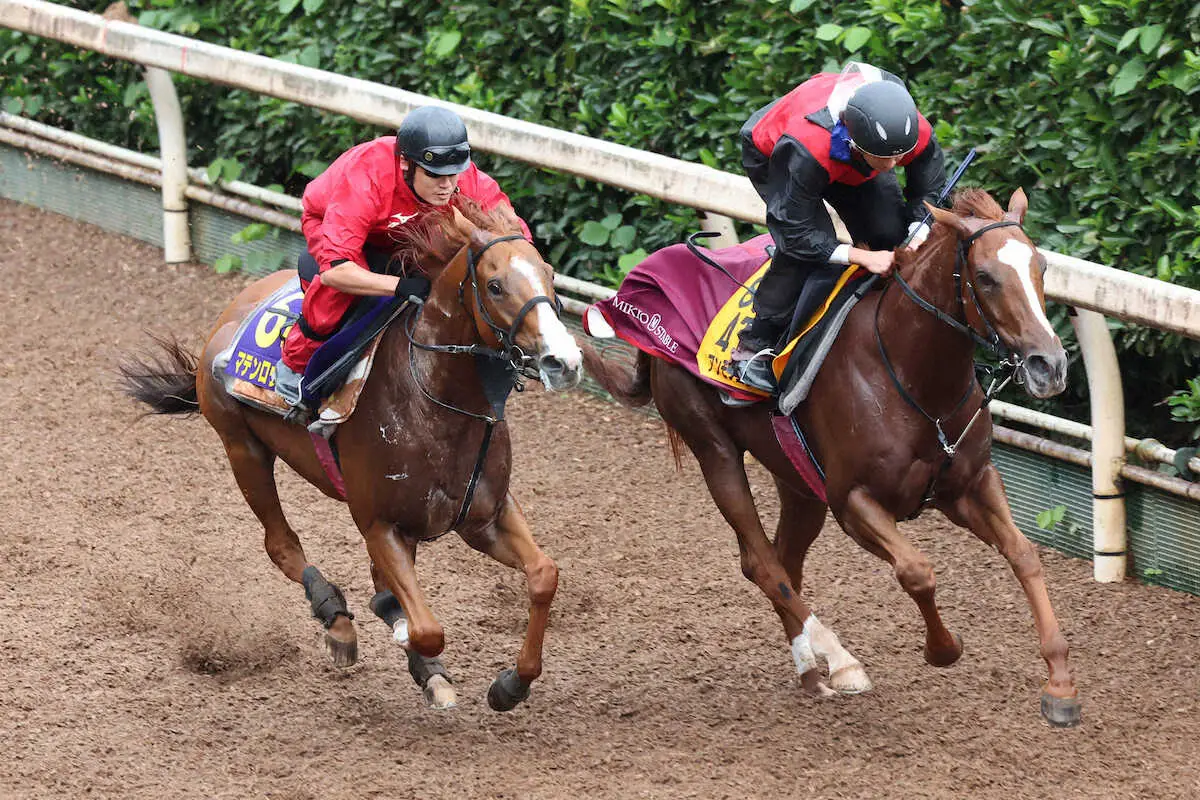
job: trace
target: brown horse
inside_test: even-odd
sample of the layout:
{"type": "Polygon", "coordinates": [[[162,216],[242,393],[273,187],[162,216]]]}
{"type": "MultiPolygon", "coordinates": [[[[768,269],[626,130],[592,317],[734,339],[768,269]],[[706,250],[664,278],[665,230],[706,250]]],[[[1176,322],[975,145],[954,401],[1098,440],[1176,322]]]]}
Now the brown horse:
{"type": "MultiPolygon", "coordinates": [[[[525,374],[539,376],[549,389],[566,390],[578,384],[582,354],[557,315],[551,268],[521,233],[509,211],[487,213],[463,202],[461,213],[439,217],[406,244],[407,255],[419,263],[443,265],[422,308],[412,308],[385,332],[354,413],[335,433],[349,510],[366,543],[376,593],[370,604],[408,652],[410,671],[433,707],[449,707],[456,698],[438,657],[444,646],[443,630],[426,603],[415,572],[417,544],[453,529],[472,547],[526,574],[530,607],[529,623],[515,669],[502,672],[489,689],[489,702],[496,710],[509,710],[524,699],[541,670],[544,633],[557,584],[557,565],[537,547],[517,500],[509,492],[511,449],[502,401],[525,374]]],[[[342,594],[308,559],[282,511],[273,472],[277,457],[329,496],[340,499],[305,428],[234,400],[214,374],[213,359],[229,345],[241,320],[295,273],[285,270],[251,284],[220,315],[198,361],[176,345],[167,346],[168,362],[131,360],[122,366],[127,393],[161,414],[201,413],[220,436],[242,494],[264,527],[266,553],[287,578],[303,585],[314,614],[326,627],[326,645],[336,665],[347,666],[357,659],[357,636],[342,594]]]]}
{"type": "Polygon", "coordinates": [[[1037,551],[1014,524],[999,474],[990,459],[991,425],[972,363],[977,337],[997,342],[1011,353],[1017,380],[1034,397],[1049,397],[1065,389],[1066,353],[1044,314],[1043,274],[1045,262],[1021,227],[1028,201],[1020,189],[1012,196],[1007,214],[985,191],[969,190],[958,195],[953,211],[931,209],[936,221],[929,239],[918,251],[898,251],[896,261],[899,277],[854,308],[796,417],[826,474],[827,505],[811,492],[776,441],[769,402],[741,409],[723,405],[714,389],[681,368],[640,352],[633,372],[622,371],[585,344],[585,366],[616,398],[634,406],[653,399],[663,419],[696,455],[712,497],[738,537],[743,573],[761,589],[780,616],[805,688],[815,693],[866,691],[871,685],[861,664],[841,646],[836,635],[818,622],[800,596],[805,553],[821,529],[827,506],[848,535],[867,550],[892,564],[900,585],[917,603],[926,624],[925,660],[936,666],[949,666],[960,657],[963,643],[944,626],[934,600],[935,578],[930,562],[899,532],[896,523],[930,504],[1006,556],[1029,601],[1049,674],[1040,707],[1047,720],[1060,727],[1078,723],[1081,708],[1068,664],[1068,648],[1050,603],[1037,551]],[[773,473],[780,498],[780,516],[773,545],[764,531],[749,488],[742,455],[748,451],[773,473]],[[822,681],[817,656],[828,661],[828,686],[822,681]]]}

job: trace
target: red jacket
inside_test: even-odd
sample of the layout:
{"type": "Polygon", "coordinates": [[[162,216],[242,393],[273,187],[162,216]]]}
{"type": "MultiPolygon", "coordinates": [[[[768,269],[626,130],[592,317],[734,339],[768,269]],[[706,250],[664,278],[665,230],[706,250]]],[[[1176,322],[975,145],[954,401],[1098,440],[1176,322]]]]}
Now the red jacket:
{"type": "MultiPolygon", "coordinates": [[[[434,207],[419,200],[405,182],[395,150],[395,136],[384,136],[351,148],[334,161],[322,174],[308,185],[303,195],[302,229],[310,251],[322,271],[328,270],[334,261],[349,260],[367,269],[363,256],[364,243],[388,249],[395,243],[390,233],[418,219],[434,207]]],[[[510,200],[495,181],[472,164],[460,176],[458,185],[461,192],[487,210],[510,200]]],[[[523,219],[521,225],[527,238],[532,238],[523,219]]]]}

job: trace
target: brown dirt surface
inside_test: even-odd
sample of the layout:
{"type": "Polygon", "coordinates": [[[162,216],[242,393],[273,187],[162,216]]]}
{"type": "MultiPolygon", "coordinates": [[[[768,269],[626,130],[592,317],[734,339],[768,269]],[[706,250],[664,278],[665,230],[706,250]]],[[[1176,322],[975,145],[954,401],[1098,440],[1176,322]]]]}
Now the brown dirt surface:
{"type": "MultiPolygon", "coordinates": [[[[328,664],[301,588],[285,580],[262,551],[261,529],[238,493],[216,435],[202,420],[142,419],[115,387],[115,359],[150,343],[145,331],[175,334],[195,350],[218,312],[245,281],[198,266],[164,267],[160,250],[60,217],[0,200],[0,296],[5,353],[0,369],[5,470],[0,475],[0,721],[7,756],[0,764],[2,798],[408,798],[1027,798],[1194,798],[1200,796],[1200,599],[1157,587],[1093,584],[1088,563],[1041,551],[1085,706],[1080,729],[1052,730],[1036,707],[1045,673],[1025,598],[1001,557],[932,513],[903,527],[937,566],[943,615],[968,646],[958,666],[940,671],[922,662],[922,620],[886,565],[860,550],[830,522],[809,557],[804,595],[866,665],[876,688],[865,696],[818,701],[802,694],[781,627],[765,599],[740,573],[735,538],[713,506],[691,456],[676,474],[661,423],[578,392],[557,396],[531,389],[509,405],[515,450],[514,485],[541,543],[562,569],[546,647],[546,670],[527,703],[508,715],[491,712],[483,699],[491,678],[514,661],[526,615],[524,579],[448,537],[421,548],[419,573],[448,640],[445,656],[461,698],[457,710],[427,711],[398,647],[366,607],[372,592],[364,546],[344,509],[280,467],[283,505],[313,560],[346,591],[360,635],[361,663],[342,672],[328,664]]],[[[770,526],[777,510],[770,481],[758,466],[751,477],[770,526]]]]}

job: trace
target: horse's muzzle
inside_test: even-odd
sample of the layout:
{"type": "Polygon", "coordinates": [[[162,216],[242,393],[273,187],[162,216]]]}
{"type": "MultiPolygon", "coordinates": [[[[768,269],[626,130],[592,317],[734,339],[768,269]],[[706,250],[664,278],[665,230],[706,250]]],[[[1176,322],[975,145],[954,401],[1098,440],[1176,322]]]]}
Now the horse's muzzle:
{"type": "Polygon", "coordinates": [[[549,354],[542,356],[539,360],[539,372],[542,380],[547,389],[558,391],[570,390],[579,384],[581,377],[581,363],[577,361],[573,364],[555,355],[549,354]]]}
{"type": "Polygon", "coordinates": [[[1020,370],[1026,390],[1031,396],[1040,399],[1056,396],[1066,389],[1067,357],[1065,351],[1060,347],[1056,352],[1044,353],[1031,353],[1026,356],[1020,370]]]}

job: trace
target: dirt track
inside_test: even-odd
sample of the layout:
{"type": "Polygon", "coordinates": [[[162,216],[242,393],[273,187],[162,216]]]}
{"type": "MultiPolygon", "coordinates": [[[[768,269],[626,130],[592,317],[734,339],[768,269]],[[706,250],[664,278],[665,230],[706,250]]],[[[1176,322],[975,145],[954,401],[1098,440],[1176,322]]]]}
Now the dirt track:
{"type": "MultiPolygon", "coordinates": [[[[589,397],[528,392],[510,405],[515,451],[514,489],[562,576],[547,645],[546,671],[528,703],[506,716],[489,711],[482,696],[493,676],[514,661],[525,616],[523,580],[449,537],[421,549],[419,573],[447,634],[446,662],[456,678],[461,705],[447,714],[427,711],[386,628],[365,608],[371,589],[364,547],[346,512],[281,467],[281,495],[310,557],[345,590],[359,626],[361,662],[345,672],[328,665],[301,589],[282,578],[261,549],[261,530],[237,491],[216,436],[203,421],[136,420],[135,408],[113,390],[114,355],[146,344],[145,330],[176,333],[193,348],[243,279],[217,276],[201,267],[166,268],[159,250],[0,199],[0,294],[6,355],[0,363],[5,468],[0,476],[0,725],[7,746],[0,767],[0,797],[557,798],[705,797],[972,798],[1196,798],[1200,786],[1200,600],[1157,587],[1093,585],[1088,563],[1042,553],[1085,705],[1082,728],[1055,732],[1042,723],[1036,706],[1044,673],[1026,603],[1002,558],[933,514],[905,527],[936,564],[944,618],[967,641],[964,659],[947,671],[923,664],[920,617],[887,568],[829,525],[807,561],[805,594],[865,664],[877,687],[866,696],[817,702],[802,695],[781,628],[767,603],[739,572],[735,540],[708,497],[693,460],[676,476],[660,424],[589,397]]],[[[771,497],[765,473],[754,472],[756,492],[771,497]]]]}

